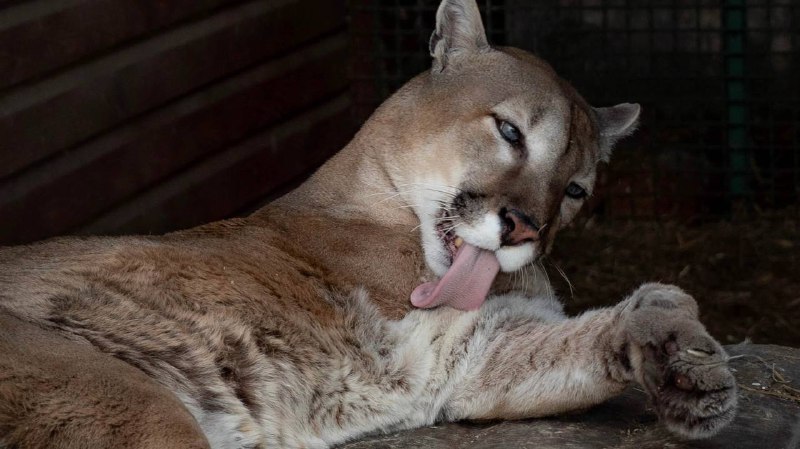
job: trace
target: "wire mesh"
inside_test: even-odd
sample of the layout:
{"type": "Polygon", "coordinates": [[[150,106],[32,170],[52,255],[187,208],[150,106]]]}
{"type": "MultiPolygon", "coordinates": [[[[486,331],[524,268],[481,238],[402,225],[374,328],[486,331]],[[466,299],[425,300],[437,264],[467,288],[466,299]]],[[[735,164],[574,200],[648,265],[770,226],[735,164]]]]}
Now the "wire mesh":
{"type": "MultiPolygon", "coordinates": [[[[694,220],[726,218],[740,213],[793,206],[800,196],[800,3],[788,0],[478,0],[491,44],[509,45],[530,50],[544,58],[593,104],[599,106],[628,101],[643,104],[642,126],[635,136],[622,142],[615,151],[612,163],[603,173],[595,204],[596,211],[610,218],[644,218],[694,220]]],[[[360,119],[407,80],[430,66],[427,44],[434,22],[438,0],[350,0],[353,57],[354,95],[360,119]]]]}

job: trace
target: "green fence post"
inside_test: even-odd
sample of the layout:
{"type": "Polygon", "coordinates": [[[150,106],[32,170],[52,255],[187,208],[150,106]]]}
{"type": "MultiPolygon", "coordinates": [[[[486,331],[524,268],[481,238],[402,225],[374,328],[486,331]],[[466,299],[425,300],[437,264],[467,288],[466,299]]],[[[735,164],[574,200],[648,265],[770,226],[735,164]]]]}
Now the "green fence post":
{"type": "Polygon", "coordinates": [[[742,198],[749,193],[748,183],[747,142],[747,112],[745,75],[746,6],[744,0],[725,0],[723,5],[724,35],[723,43],[725,71],[727,118],[727,132],[729,151],[729,167],[730,171],[729,192],[732,199],[742,198]]]}

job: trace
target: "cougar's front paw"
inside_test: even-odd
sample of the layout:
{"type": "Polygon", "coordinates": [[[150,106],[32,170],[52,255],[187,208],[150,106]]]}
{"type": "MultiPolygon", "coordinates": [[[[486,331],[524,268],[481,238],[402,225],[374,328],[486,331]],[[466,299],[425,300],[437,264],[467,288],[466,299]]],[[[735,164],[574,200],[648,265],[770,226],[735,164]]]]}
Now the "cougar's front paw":
{"type": "Polygon", "coordinates": [[[624,305],[622,338],[629,358],[629,366],[634,376],[647,392],[662,422],[673,432],[688,438],[702,438],[714,435],[734,419],[737,395],[735,379],[727,365],[728,356],[697,319],[697,305],[693,298],[677,287],[658,284],[646,284],[636,291],[624,305]]]}

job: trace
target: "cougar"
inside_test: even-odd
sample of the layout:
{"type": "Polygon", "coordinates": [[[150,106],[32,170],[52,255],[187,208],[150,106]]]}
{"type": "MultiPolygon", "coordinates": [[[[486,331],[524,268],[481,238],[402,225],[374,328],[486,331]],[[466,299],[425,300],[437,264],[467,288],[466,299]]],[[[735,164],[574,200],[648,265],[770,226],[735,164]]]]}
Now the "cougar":
{"type": "Polygon", "coordinates": [[[635,129],[641,108],[633,103],[594,109],[544,61],[520,49],[490,47],[474,0],[445,0],[440,4],[430,45],[432,68],[409,82],[378,108],[350,143],[298,188],[250,215],[161,236],[64,238],[0,250],[0,448],[325,448],[371,433],[408,429],[445,421],[544,417],[592,407],[636,383],[648,394],[663,425],[682,437],[701,438],[715,434],[735,416],[736,388],[724,351],[699,322],[696,301],[676,286],[645,284],[615,306],[569,318],[546,291],[543,277],[521,276],[551,249],[557,232],[570,222],[594,188],[597,165],[609,159],[614,142],[635,129]]]}

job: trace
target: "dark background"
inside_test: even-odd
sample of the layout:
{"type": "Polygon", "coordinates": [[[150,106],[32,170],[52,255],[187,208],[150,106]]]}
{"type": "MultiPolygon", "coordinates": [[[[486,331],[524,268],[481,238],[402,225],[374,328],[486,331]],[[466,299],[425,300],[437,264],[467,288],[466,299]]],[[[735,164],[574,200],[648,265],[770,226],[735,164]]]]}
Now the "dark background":
{"type": "MultiPolygon", "coordinates": [[[[331,154],[343,146],[376,105],[409,78],[428,67],[427,43],[434,21],[437,0],[168,0],[0,0],[0,244],[20,244],[62,234],[161,233],[248,212],[298,183],[331,154]]],[[[492,44],[524,47],[544,57],[595,106],[637,101],[644,106],[641,129],[617,148],[611,165],[602,170],[600,185],[585,214],[563,235],[545,266],[571,311],[615,302],[641,281],[656,280],[678,283],[699,298],[708,328],[725,343],[750,339],[800,346],[800,60],[800,3],[782,0],[478,0],[492,44]]]]}
{"type": "MultiPolygon", "coordinates": [[[[614,303],[643,281],[674,282],[693,294],[701,304],[701,318],[715,336],[726,343],[750,340],[800,346],[800,46],[800,2],[788,0],[478,0],[491,44],[523,47],[545,58],[593,104],[599,106],[638,101],[644,107],[640,130],[617,146],[610,165],[601,170],[600,182],[584,216],[560,236],[553,253],[542,264],[571,312],[614,303]]],[[[428,67],[427,40],[433,26],[437,1],[433,0],[351,1],[353,19],[351,52],[358,64],[353,80],[356,117],[365,118],[374,105],[414,74],[428,67]]]]}
{"type": "MultiPolygon", "coordinates": [[[[716,220],[752,210],[784,208],[797,203],[800,186],[800,37],[800,4],[786,0],[479,0],[490,41],[496,45],[511,45],[531,50],[546,59],[595,106],[637,101],[643,105],[642,125],[638,133],[618,147],[600,207],[607,218],[675,218],[684,221],[716,220]]],[[[351,3],[360,25],[351,32],[362,39],[354,49],[360,58],[372,58],[359,79],[356,100],[364,117],[374,104],[429,64],[425,44],[433,24],[437,1],[364,1],[351,3]]]]}
{"type": "Polygon", "coordinates": [[[266,1],[205,0],[61,0],[0,2],[0,244],[22,243],[60,234],[161,233],[249,211],[273,192],[307,172],[346,143],[353,131],[348,90],[346,9],[344,1],[318,0],[266,1]]]}

